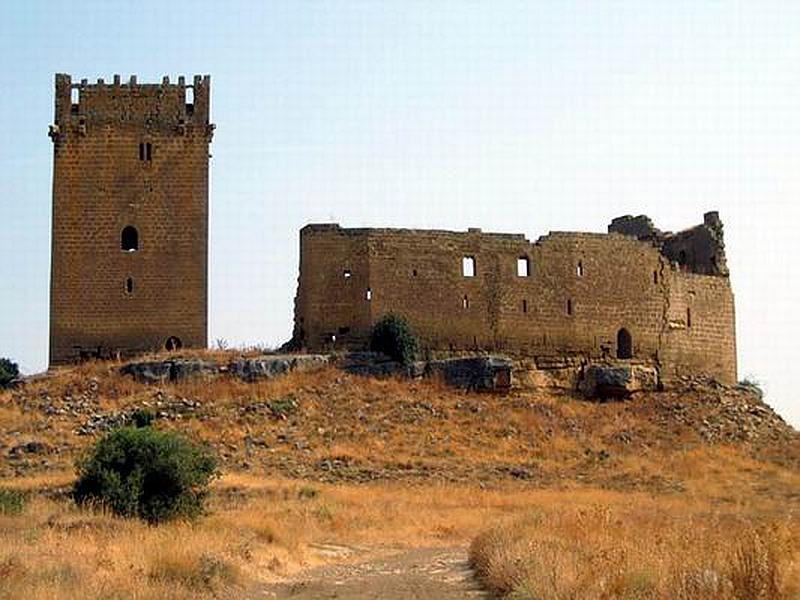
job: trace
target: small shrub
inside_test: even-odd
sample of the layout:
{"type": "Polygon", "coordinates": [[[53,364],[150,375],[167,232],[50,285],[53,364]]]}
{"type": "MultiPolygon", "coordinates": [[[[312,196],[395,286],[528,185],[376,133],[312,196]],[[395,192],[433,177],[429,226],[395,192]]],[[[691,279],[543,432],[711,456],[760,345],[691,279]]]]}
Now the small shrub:
{"type": "Polygon", "coordinates": [[[15,515],[21,513],[24,508],[26,498],[22,492],[11,490],[0,489],[0,515],[15,515]]]}
{"type": "Polygon", "coordinates": [[[91,451],[77,462],[78,478],[74,490],[74,498],[79,504],[96,503],[108,508],[117,515],[139,517],[151,523],[156,523],[175,518],[193,518],[202,514],[209,482],[218,474],[216,457],[207,450],[194,444],[177,434],[145,427],[118,429],[100,440],[91,451]]]}
{"type": "Polygon", "coordinates": [[[7,388],[15,380],[19,378],[20,372],[17,364],[6,358],[0,358],[0,389],[7,388]]]}
{"type": "Polygon", "coordinates": [[[284,420],[297,409],[298,404],[294,396],[287,396],[289,397],[276,399],[268,402],[267,404],[269,409],[273,416],[284,420]]]}
{"type": "Polygon", "coordinates": [[[152,411],[145,409],[136,409],[131,415],[131,419],[135,427],[139,428],[151,426],[153,421],[155,420],[156,416],[152,411]]]}
{"type": "Polygon", "coordinates": [[[407,321],[402,317],[392,314],[388,314],[380,319],[373,328],[370,343],[370,350],[384,353],[394,360],[407,364],[414,360],[418,351],[418,341],[407,321]]]}
{"type": "Polygon", "coordinates": [[[308,500],[317,498],[319,495],[319,490],[313,487],[309,486],[302,486],[298,492],[298,497],[301,499],[308,500]]]}
{"type": "Polygon", "coordinates": [[[760,382],[755,379],[747,377],[739,382],[738,387],[749,391],[753,393],[760,399],[764,399],[764,391],[762,386],[760,382]]]}

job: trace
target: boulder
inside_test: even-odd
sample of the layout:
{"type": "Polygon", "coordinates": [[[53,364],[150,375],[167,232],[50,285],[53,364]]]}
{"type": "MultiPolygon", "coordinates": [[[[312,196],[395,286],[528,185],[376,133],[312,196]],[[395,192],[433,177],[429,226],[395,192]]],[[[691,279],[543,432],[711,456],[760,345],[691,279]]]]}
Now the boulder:
{"type": "Polygon", "coordinates": [[[149,384],[183,380],[201,376],[215,376],[219,371],[219,367],[215,362],[198,359],[171,359],[163,361],[148,361],[128,363],[119,368],[121,373],[132,376],[137,382],[149,384]]]}
{"type": "Polygon", "coordinates": [[[628,398],[634,391],[653,390],[658,389],[658,372],[656,368],[642,365],[616,364],[602,364],[597,363],[587,365],[583,370],[577,387],[586,397],[604,399],[619,399],[628,398]]]}
{"type": "Polygon", "coordinates": [[[229,364],[228,369],[232,375],[246,381],[252,382],[261,379],[269,379],[293,371],[308,371],[320,369],[328,364],[328,357],[324,355],[310,355],[268,355],[252,358],[246,358],[235,360],[229,364]]]}
{"type": "Polygon", "coordinates": [[[512,363],[508,358],[500,356],[478,356],[472,357],[456,358],[427,362],[425,375],[439,375],[449,385],[466,389],[485,391],[504,391],[510,389],[512,381],[512,363]]]}

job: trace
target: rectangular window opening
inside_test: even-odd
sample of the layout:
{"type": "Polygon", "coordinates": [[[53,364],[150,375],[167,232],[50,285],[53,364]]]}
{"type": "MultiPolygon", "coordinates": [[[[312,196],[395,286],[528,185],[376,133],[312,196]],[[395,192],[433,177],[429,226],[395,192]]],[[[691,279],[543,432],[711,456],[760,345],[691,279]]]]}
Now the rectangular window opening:
{"type": "Polygon", "coordinates": [[[583,277],[584,273],[584,269],[583,266],[582,261],[577,262],[576,272],[578,277],[583,277]]]}
{"type": "Polygon", "coordinates": [[[476,271],[475,256],[464,256],[462,260],[462,273],[464,277],[474,277],[476,271]]]}
{"type": "Polygon", "coordinates": [[[526,299],[523,299],[522,302],[522,311],[523,313],[527,313],[528,311],[528,304],[526,299]]]}
{"type": "Polygon", "coordinates": [[[654,284],[658,284],[658,272],[659,271],[655,270],[653,272],[653,282],[654,284]]]}
{"type": "Polygon", "coordinates": [[[517,260],[517,275],[520,277],[528,277],[530,273],[530,265],[528,257],[519,257],[517,260]]]}
{"type": "Polygon", "coordinates": [[[79,110],[80,98],[80,90],[77,88],[71,88],[71,114],[78,114],[79,110]]]}
{"type": "Polygon", "coordinates": [[[346,279],[348,279],[352,277],[352,273],[349,269],[345,269],[343,272],[343,277],[346,279]]]}
{"type": "Polygon", "coordinates": [[[186,111],[188,114],[192,114],[194,109],[194,87],[185,87],[185,99],[186,111]]]}
{"type": "Polygon", "coordinates": [[[687,307],[686,322],[687,328],[691,328],[692,326],[692,320],[691,309],[687,307]]]}
{"type": "Polygon", "coordinates": [[[464,309],[468,309],[469,307],[469,300],[467,295],[464,295],[462,299],[462,308],[464,309]]]}
{"type": "Polygon", "coordinates": [[[372,292],[371,288],[367,288],[365,297],[367,301],[371,301],[372,297],[372,292]]]}
{"type": "Polygon", "coordinates": [[[567,313],[568,315],[572,315],[573,313],[573,308],[572,301],[573,300],[569,299],[567,301],[567,313]]]}
{"type": "Polygon", "coordinates": [[[139,147],[139,157],[140,161],[144,161],[145,159],[145,144],[140,142],[139,147]]]}
{"type": "Polygon", "coordinates": [[[147,141],[145,151],[146,149],[146,160],[151,162],[152,158],[152,145],[149,141],[148,143],[147,141]]]}

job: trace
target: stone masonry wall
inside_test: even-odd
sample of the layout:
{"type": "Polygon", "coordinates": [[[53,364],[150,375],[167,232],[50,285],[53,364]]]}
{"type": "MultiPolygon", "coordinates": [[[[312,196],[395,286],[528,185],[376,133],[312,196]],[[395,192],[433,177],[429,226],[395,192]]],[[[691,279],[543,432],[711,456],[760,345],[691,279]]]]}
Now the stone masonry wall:
{"type": "Polygon", "coordinates": [[[531,243],[521,235],[483,233],[478,230],[463,232],[380,229],[343,229],[336,225],[310,225],[301,230],[301,264],[296,309],[295,344],[313,350],[365,347],[372,325],[385,313],[397,313],[408,319],[427,350],[483,350],[538,357],[577,355],[592,358],[617,355],[617,336],[623,328],[632,335],[634,359],[659,363],[666,378],[686,372],[708,374],[728,383],[736,380],[735,332],[732,294],[727,276],[694,274],[663,255],[660,244],[628,235],[555,232],[531,243]],[[463,275],[463,258],[474,258],[475,276],[463,275]],[[527,271],[517,265],[521,258],[527,265],[527,271]],[[691,324],[686,326],[687,307],[691,315],[691,324]]]}
{"type": "Polygon", "coordinates": [[[175,337],[182,346],[206,346],[207,340],[208,153],[213,127],[209,121],[210,78],[197,76],[190,85],[180,78],[177,84],[138,84],[136,80],[74,84],[69,75],[58,74],[55,87],[55,122],[50,132],[54,145],[50,349],[50,364],[58,364],[89,356],[111,356],[163,348],[168,338],[175,337]],[[123,251],[122,230],[128,226],[137,230],[138,250],[123,251]]]}

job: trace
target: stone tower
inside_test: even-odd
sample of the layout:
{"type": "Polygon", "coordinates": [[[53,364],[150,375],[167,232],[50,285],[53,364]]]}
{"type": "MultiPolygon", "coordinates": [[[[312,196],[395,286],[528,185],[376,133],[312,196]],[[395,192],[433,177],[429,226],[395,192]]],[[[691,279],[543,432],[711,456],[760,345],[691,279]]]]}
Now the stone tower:
{"type": "Polygon", "coordinates": [[[55,75],[55,123],[49,128],[54,147],[50,327],[50,365],[88,358],[123,356],[145,351],[207,346],[208,165],[210,144],[214,127],[209,121],[210,77],[195,76],[190,85],[181,76],[175,85],[166,76],[160,84],[138,84],[135,75],[125,84],[116,75],[113,82],[73,83],[69,74],[55,75]]]}

